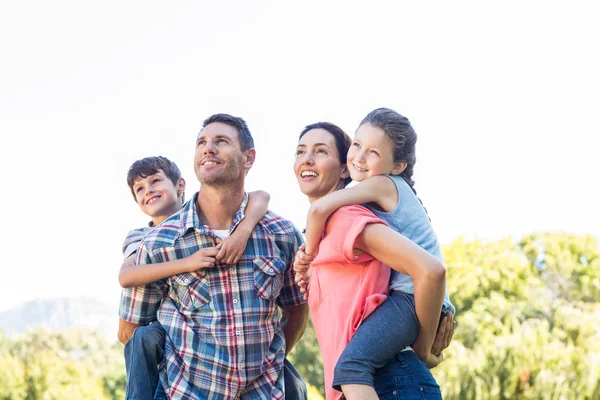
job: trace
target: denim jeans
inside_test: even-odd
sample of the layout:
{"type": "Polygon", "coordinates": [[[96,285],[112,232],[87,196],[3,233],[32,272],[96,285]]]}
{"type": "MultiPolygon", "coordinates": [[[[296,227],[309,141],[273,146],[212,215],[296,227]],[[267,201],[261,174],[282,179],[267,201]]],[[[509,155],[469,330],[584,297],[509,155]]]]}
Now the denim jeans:
{"type": "MultiPolygon", "coordinates": [[[[135,330],[133,335],[127,343],[124,348],[127,382],[125,400],[162,400],[167,398],[160,382],[158,366],[164,356],[165,332],[161,324],[157,320],[149,325],[140,327],[135,330]]],[[[290,361],[286,358],[284,362],[285,400],[307,400],[307,390],[306,385],[302,378],[290,361]]]]}
{"type": "Polygon", "coordinates": [[[382,368],[377,371],[374,377],[375,388],[380,400],[442,400],[440,388],[426,365],[418,358],[414,352],[410,351],[404,351],[399,354],[382,368]]]}
{"type": "Polygon", "coordinates": [[[391,291],[387,299],[370,314],[361,324],[337,362],[334,373],[333,387],[339,391],[342,384],[361,384],[374,386],[373,376],[377,370],[382,368],[399,353],[417,339],[418,333],[418,322],[415,309],[414,296],[400,291],[391,291]]]}
{"type": "Polygon", "coordinates": [[[164,357],[165,332],[162,326],[157,320],[149,325],[138,327],[134,332],[132,336],[126,344],[124,350],[127,382],[125,400],[150,400],[155,399],[160,400],[167,399],[159,379],[159,373],[158,366],[164,357]]]}

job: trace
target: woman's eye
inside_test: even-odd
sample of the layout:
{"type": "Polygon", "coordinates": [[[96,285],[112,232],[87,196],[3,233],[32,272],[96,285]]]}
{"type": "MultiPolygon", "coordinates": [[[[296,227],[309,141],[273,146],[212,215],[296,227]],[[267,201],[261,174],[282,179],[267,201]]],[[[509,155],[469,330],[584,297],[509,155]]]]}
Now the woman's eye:
{"type": "Polygon", "coordinates": [[[317,153],[321,153],[326,154],[328,153],[323,149],[319,149],[315,152],[317,153]]]}
{"type": "Polygon", "coordinates": [[[296,156],[304,154],[304,151],[302,150],[297,150],[296,152],[296,156]]]}

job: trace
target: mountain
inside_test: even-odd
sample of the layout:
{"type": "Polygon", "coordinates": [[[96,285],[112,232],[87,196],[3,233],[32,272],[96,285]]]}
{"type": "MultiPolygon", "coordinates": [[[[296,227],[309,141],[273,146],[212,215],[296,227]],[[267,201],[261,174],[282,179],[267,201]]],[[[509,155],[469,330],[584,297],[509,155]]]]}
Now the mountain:
{"type": "Polygon", "coordinates": [[[84,297],[76,298],[61,298],[45,300],[32,300],[0,313],[0,329],[8,336],[22,333],[41,326],[50,331],[65,330],[80,328],[96,329],[103,333],[110,340],[116,340],[118,325],[118,317],[116,308],[96,299],[84,297]]]}

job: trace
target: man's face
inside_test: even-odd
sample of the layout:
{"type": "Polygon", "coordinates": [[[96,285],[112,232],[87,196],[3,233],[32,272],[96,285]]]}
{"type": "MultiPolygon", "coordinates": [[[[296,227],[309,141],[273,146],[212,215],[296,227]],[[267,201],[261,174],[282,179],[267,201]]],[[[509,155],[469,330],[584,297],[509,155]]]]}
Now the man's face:
{"type": "Polygon", "coordinates": [[[201,184],[210,186],[228,184],[240,179],[244,179],[245,172],[243,168],[248,168],[246,154],[242,152],[237,130],[235,127],[219,122],[215,122],[208,125],[201,130],[197,138],[194,165],[196,175],[201,184]]]}

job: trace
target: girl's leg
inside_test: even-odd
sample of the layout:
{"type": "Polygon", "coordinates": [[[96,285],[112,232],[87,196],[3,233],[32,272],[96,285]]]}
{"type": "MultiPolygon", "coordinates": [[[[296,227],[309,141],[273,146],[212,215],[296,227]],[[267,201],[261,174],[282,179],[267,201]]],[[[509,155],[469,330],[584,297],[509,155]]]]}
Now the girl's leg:
{"type": "Polygon", "coordinates": [[[365,399],[367,395],[366,389],[372,396],[374,383],[373,378],[376,370],[381,368],[404,349],[415,341],[418,335],[418,321],[416,316],[413,295],[397,291],[392,291],[384,303],[382,304],[369,316],[362,323],[341,356],[335,368],[333,386],[337,390],[342,390],[348,400],[355,398],[365,399]],[[365,384],[371,388],[364,388],[365,384]]]}

